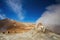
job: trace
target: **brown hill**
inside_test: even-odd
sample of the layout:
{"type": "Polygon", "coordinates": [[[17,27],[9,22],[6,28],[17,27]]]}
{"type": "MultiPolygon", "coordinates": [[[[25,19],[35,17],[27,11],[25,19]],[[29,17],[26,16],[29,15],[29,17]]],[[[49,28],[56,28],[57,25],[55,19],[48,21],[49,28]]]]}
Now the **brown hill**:
{"type": "Polygon", "coordinates": [[[7,19],[2,19],[4,20],[0,20],[0,32],[5,33],[19,33],[26,32],[33,28],[34,28],[35,24],[29,23],[25,23],[17,22],[13,20],[7,19]]]}

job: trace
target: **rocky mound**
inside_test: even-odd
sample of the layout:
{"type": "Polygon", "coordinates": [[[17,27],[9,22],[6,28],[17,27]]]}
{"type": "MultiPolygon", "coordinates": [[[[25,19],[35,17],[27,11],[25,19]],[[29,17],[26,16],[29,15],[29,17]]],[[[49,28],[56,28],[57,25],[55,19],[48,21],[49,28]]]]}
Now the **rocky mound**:
{"type": "Polygon", "coordinates": [[[35,25],[31,23],[29,24],[30,23],[25,23],[17,22],[13,20],[7,19],[2,19],[4,20],[0,20],[0,32],[5,33],[3,34],[8,33],[19,33],[26,32],[33,28],[35,25]]]}

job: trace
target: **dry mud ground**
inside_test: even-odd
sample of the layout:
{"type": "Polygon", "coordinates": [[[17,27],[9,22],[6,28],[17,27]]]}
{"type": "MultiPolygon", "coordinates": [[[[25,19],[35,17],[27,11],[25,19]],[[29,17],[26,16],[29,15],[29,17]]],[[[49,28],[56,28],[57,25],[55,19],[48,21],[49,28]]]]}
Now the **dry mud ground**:
{"type": "Polygon", "coordinates": [[[32,30],[30,31],[25,33],[19,34],[21,33],[11,34],[4,34],[0,33],[0,40],[60,40],[60,35],[50,32],[45,32],[47,33],[33,31],[32,30]],[[33,32],[35,33],[32,33],[33,32]]]}

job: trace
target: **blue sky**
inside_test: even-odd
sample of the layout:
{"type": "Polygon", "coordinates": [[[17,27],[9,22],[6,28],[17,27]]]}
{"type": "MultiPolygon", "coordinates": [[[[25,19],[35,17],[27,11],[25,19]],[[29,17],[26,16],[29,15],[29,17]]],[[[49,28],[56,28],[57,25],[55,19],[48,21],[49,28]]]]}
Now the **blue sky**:
{"type": "Polygon", "coordinates": [[[10,18],[11,19],[21,22],[34,22],[39,18],[40,18],[43,13],[45,12],[43,11],[47,11],[46,10],[45,8],[50,5],[54,4],[58,4],[60,1],[58,0],[0,0],[0,19],[10,18]]]}

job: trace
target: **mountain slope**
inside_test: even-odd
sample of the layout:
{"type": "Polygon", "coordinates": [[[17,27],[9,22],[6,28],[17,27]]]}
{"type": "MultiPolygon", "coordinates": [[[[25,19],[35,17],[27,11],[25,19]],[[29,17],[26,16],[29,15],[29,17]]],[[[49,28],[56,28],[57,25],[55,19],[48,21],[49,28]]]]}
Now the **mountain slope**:
{"type": "Polygon", "coordinates": [[[30,24],[26,23],[17,22],[13,20],[7,19],[3,19],[5,20],[0,20],[0,32],[7,33],[19,33],[26,32],[33,28],[35,25],[31,23],[30,24]]]}

